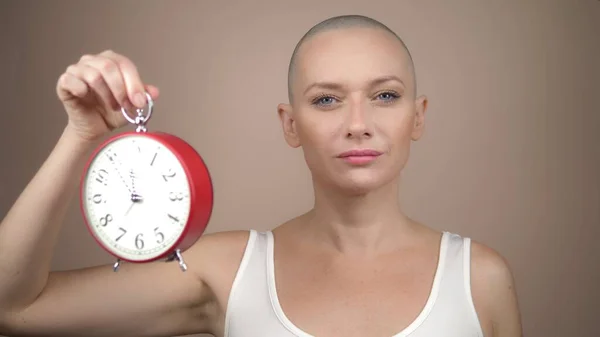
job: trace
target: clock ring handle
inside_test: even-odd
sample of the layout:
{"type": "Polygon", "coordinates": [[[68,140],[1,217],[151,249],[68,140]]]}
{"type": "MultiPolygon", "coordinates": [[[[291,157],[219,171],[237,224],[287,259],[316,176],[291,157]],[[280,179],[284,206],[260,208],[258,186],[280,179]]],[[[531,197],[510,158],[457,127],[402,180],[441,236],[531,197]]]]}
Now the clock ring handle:
{"type": "Polygon", "coordinates": [[[141,108],[136,109],[137,114],[135,117],[131,117],[128,111],[123,107],[121,107],[121,111],[126,120],[131,123],[137,126],[136,132],[143,132],[147,131],[146,125],[151,116],[153,111],[153,107],[154,103],[151,96],[148,92],[144,92],[147,98],[147,109],[144,114],[145,109],[141,108]]]}

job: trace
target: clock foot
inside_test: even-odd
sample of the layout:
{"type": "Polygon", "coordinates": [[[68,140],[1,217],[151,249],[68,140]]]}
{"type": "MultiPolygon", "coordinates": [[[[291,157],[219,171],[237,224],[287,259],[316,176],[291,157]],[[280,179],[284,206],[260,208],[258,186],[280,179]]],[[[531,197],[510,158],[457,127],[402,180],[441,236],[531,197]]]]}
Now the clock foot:
{"type": "Polygon", "coordinates": [[[165,261],[167,262],[174,261],[172,260],[177,260],[181,269],[183,272],[187,271],[187,266],[185,263],[180,249],[178,249],[165,261]]]}
{"type": "Polygon", "coordinates": [[[113,267],[113,271],[116,272],[117,272],[119,268],[121,263],[121,259],[116,259],[118,260],[114,263],[113,267]]]}

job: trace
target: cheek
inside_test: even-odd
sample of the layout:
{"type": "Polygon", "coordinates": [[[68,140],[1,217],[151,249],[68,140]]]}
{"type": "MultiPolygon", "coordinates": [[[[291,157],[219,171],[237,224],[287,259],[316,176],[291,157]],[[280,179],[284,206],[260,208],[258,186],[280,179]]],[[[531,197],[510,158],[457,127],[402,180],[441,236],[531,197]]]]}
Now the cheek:
{"type": "Polygon", "coordinates": [[[331,148],[332,140],[328,133],[325,133],[317,129],[313,128],[311,129],[305,129],[301,132],[299,132],[300,140],[305,159],[308,165],[313,169],[317,166],[322,166],[324,161],[326,161],[327,157],[333,155],[331,148]]]}
{"type": "Polygon", "coordinates": [[[334,120],[330,117],[324,116],[320,116],[320,118],[308,118],[312,116],[307,116],[307,118],[297,120],[297,131],[301,145],[308,151],[317,151],[321,152],[334,144],[337,134],[337,128],[341,125],[340,121],[334,120]]]}
{"type": "Polygon", "coordinates": [[[314,120],[302,120],[297,122],[297,132],[305,161],[309,169],[314,173],[321,175],[332,169],[329,165],[331,164],[331,158],[336,155],[334,145],[339,143],[339,136],[336,132],[336,129],[331,127],[336,123],[328,123],[321,118],[318,122],[314,120]]]}
{"type": "Polygon", "coordinates": [[[378,121],[377,126],[377,132],[380,136],[384,137],[386,142],[389,144],[390,148],[403,148],[410,143],[414,122],[414,117],[407,115],[401,115],[399,116],[387,116],[378,121]]]}
{"type": "Polygon", "coordinates": [[[385,139],[384,141],[387,146],[389,153],[390,164],[389,169],[394,172],[401,170],[405,165],[408,159],[410,151],[411,140],[411,136],[413,128],[414,119],[407,115],[407,116],[400,118],[389,119],[384,123],[380,123],[381,126],[378,131],[385,139]]]}

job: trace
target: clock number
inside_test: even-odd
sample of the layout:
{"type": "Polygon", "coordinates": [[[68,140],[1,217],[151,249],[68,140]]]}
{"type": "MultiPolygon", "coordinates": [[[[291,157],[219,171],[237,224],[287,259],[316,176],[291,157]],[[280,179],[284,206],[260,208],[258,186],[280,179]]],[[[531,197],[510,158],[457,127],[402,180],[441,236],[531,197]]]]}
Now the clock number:
{"type": "Polygon", "coordinates": [[[179,222],[179,219],[176,217],[170,214],[168,214],[168,217],[175,221],[175,222],[179,222]]]}
{"type": "Polygon", "coordinates": [[[138,153],[141,153],[142,151],[141,146],[137,143],[135,139],[132,139],[132,143],[135,147],[136,146],[138,153]]]}
{"type": "Polygon", "coordinates": [[[157,239],[157,243],[160,244],[163,242],[164,242],[164,238],[165,238],[163,233],[158,231],[159,228],[157,226],[154,230],[154,232],[155,236],[160,237],[157,239]]]}
{"type": "Polygon", "coordinates": [[[107,150],[106,156],[107,156],[110,161],[114,161],[114,157],[116,157],[116,154],[111,151],[112,150],[107,150]]]}
{"type": "Polygon", "coordinates": [[[150,166],[153,166],[155,160],[157,156],[157,153],[155,153],[150,164],[150,166]]]}
{"type": "Polygon", "coordinates": [[[142,240],[143,236],[143,233],[139,233],[135,238],[135,242],[136,248],[140,250],[144,248],[144,241],[142,240]]]}
{"type": "Polygon", "coordinates": [[[101,218],[100,221],[101,226],[105,227],[110,222],[114,219],[113,218],[111,214],[107,214],[106,216],[101,218]]]}
{"type": "Polygon", "coordinates": [[[101,194],[98,194],[94,195],[92,199],[94,203],[98,204],[102,202],[102,198],[101,194]]]}
{"type": "Polygon", "coordinates": [[[123,232],[122,233],[119,237],[117,237],[116,241],[118,241],[128,232],[125,229],[120,227],[119,230],[123,232]]]}
{"type": "Polygon", "coordinates": [[[107,177],[108,173],[105,169],[101,169],[95,173],[97,176],[95,180],[102,184],[106,186],[107,184],[106,179],[106,175],[107,177]]]}
{"type": "Polygon", "coordinates": [[[162,175],[164,180],[167,182],[168,182],[168,179],[166,178],[171,178],[175,177],[176,173],[176,172],[171,169],[169,169],[168,173],[162,175]]]}
{"type": "Polygon", "coordinates": [[[181,192],[176,193],[174,192],[170,192],[169,195],[169,199],[172,201],[179,201],[183,200],[183,193],[181,192]]]}

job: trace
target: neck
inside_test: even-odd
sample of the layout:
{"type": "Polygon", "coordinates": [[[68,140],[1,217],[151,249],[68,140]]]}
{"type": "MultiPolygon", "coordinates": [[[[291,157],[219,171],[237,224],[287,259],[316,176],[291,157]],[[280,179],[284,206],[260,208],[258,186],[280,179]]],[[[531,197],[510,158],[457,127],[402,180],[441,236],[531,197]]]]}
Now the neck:
{"type": "Polygon", "coordinates": [[[314,207],[308,214],[307,229],[322,243],[331,248],[344,254],[361,255],[371,255],[394,249],[398,242],[398,235],[405,235],[412,222],[403,213],[400,207],[398,182],[394,181],[376,190],[361,194],[352,195],[326,187],[315,186],[315,202],[314,207]]]}

